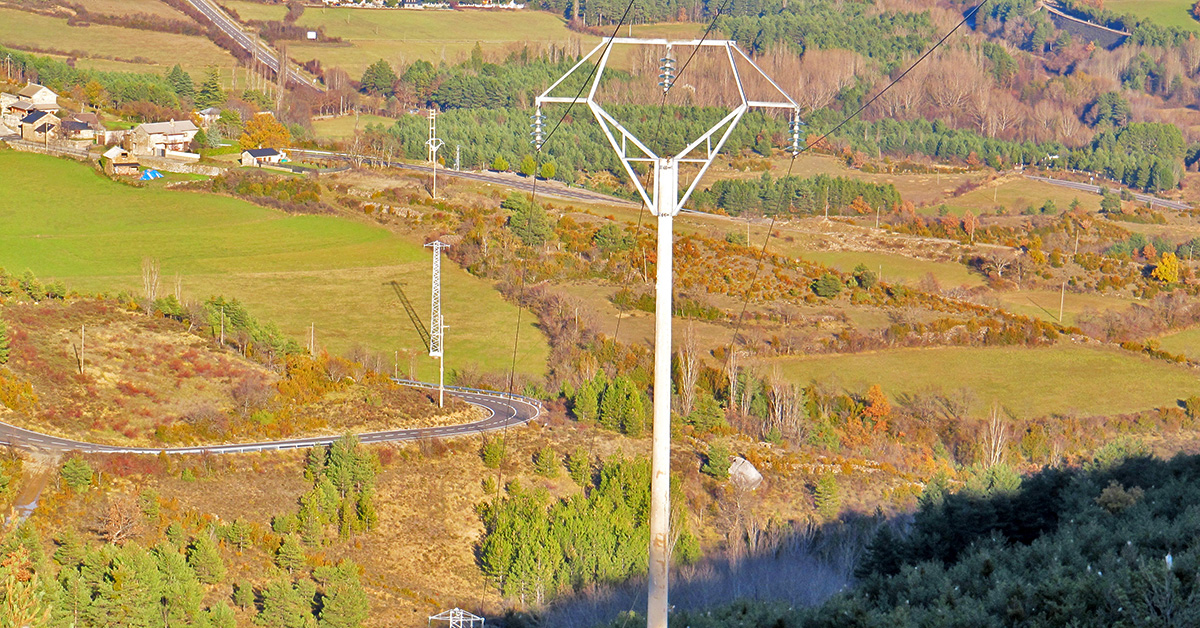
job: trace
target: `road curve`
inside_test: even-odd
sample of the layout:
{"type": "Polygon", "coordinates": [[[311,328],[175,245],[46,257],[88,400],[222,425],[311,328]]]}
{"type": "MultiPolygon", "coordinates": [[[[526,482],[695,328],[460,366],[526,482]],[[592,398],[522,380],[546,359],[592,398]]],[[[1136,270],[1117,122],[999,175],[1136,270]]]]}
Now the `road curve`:
{"type": "MultiPolygon", "coordinates": [[[[197,447],[155,448],[125,447],[90,443],[55,437],[0,422],[0,445],[9,445],[17,448],[46,451],[78,451],[86,453],[139,454],[149,455],[168,454],[223,454],[286,450],[328,445],[341,436],[327,436],[238,444],[226,444],[197,447]]],[[[525,423],[539,417],[541,409],[534,399],[500,393],[454,391],[449,393],[484,410],[488,416],[480,421],[457,425],[360,433],[356,435],[361,443],[399,442],[479,434],[525,423]]],[[[420,388],[437,388],[421,384],[420,388]]]]}

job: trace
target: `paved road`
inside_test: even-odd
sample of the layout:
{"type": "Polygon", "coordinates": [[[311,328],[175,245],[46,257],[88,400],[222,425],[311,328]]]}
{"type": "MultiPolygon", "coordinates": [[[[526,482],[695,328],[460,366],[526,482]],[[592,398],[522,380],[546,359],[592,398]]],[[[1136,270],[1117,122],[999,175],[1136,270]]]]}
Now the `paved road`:
{"type": "MultiPolygon", "coordinates": [[[[1100,186],[1072,181],[1055,179],[1044,177],[1029,175],[1023,175],[1028,179],[1040,181],[1064,187],[1095,193],[1099,193],[1100,186]]],[[[1171,209],[1178,210],[1187,210],[1191,209],[1190,205],[1180,202],[1167,200],[1152,196],[1143,194],[1134,193],[1133,195],[1136,200],[1171,209]]]]}
{"type": "MultiPolygon", "coordinates": [[[[187,0],[191,5],[203,14],[216,26],[252,55],[257,51],[257,58],[273,71],[278,72],[279,63],[276,51],[264,44],[255,36],[247,35],[239,24],[230,17],[225,11],[209,0],[187,0]]],[[[324,87],[318,81],[299,73],[294,67],[288,66],[289,79],[308,86],[324,93],[324,87]]]]}
{"type": "MultiPolygon", "coordinates": [[[[0,422],[0,445],[11,445],[18,448],[48,451],[67,451],[76,450],[87,453],[123,453],[157,455],[161,453],[174,454],[225,454],[305,448],[330,444],[341,436],[329,436],[201,447],[163,448],[143,448],[102,445],[60,438],[24,429],[0,422]]],[[[459,436],[489,432],[525,423],[538,417],[542,411],[535,402],[519,396],[512,397],[499,393],[452,391],[453,395],[484,410],[488,416],[480,421],[459,425],[362,433],[357,435],[359,441],[365,443],[396,442],[459,436]]]]}
{"type": "MultiPolygon", "coordinates": [[[[569,200],[635,207],[640,207],[640,203],[579,188],[566,188],[558,184],[539,182],[537,188],[538,194],[569,200]]],[[[321,158],[391,167],[425,173],[431,173],[432,168],[428,166],[335,152],[300,149],[288,149],[289,153],[312,155],[321,158]]],[[[439,167],[438,176],[452,176],[497,185],[532,193],[534,183],[530,180],[475,171],[460,171],[439,167]]]]}

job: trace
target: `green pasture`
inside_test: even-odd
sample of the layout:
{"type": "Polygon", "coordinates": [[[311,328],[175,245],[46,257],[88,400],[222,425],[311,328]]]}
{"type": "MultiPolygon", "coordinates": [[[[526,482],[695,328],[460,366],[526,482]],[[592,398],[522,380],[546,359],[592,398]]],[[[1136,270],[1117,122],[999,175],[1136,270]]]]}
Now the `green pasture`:
{"type": "Polygon", "coordinates": [[[1193,0],[1108,0],[1104,5],[1106,9],[1110,10],[1118,14],[1132,14],[1155,22],[1163,26],[1176,27],[1200,31],[1200,24],[1189,14],[1189,10],[1193,3],[1193,0]]]}
{"type": "Polygon", "coordinates": [[[944,288],[964,285],[975,286],[984,284],[982,277],[969,271],[966,266],[955,262],[941,262],[915,259],[897,254],[849,251],[805,251],[798,254],[801,258],[829,266],[843,272],[851,272],[858,264],[863,264],[882,277],[885,282],[906,282],[912,284],[932,274],[944,288]]]}
{"type": "Polygon", "coordinates": [[[1104,311],[1109,310],[1126,310],[1134,300],[1129,298],[1091,293],[1073,293],[1069,291],[1064,294],[1059,290],[1027,290],[1000,292],[996,294],[1003,308],[1011,312],[1050,321],[1057,321],[1061,302],[1063,315],[1063,323],[1067,325],[1075,325],[1078,314],[1086,310],[1104,311]]]}
{"type": "MultiPolygon", "coordinates": [[[[997,206],[1005,207],[1009,214],[1018,214],[1027,207],[1031,206],[1035,209],[1040,209],[1047,200],[1053,200],[1058,212],[1068,209],[1074,199],[1078,199],[1083,209],[1093,212],[1100,211],[1100,195],[1015,176],[996,185],[986,185],[955,198],[947,200],[946,204],[952,214],[961,215],[968,209],[977,215],[983,212],[994,212],[997,206]]],[[[925,213],[934,213],[937,207],[929,207],[925,213]]]]}
{"type": "Polygon", "coordinates": [[[863,391],[875,383],[893,398],[937,388],[949,394],[967,387],[976,399],[975,413],[981,414],[995,401],[1023,416],[1040,416],[1056,413],[1076,413],[1082,415],[1105,415],[1137,411],[1175,403],[1179,399],[1200,393],[1200,379],[1186,368],[1115,349],[1083,347],[1065,343],[1046,348],[988,348],[952,347],[929,349],[906,349],[874,353],[765,360],[759,364],[765,373],[777,366],[785,377],[798,384],[831,380],[852,390],[863,391]]]}
{"type": "Polygon", "coordinates": [[[1186,330],[1163,336],[1158,339],[1161,344],[1161,349],[1177,354],[1182,354],[1194,359],[1200,359],[1200,327],[1194,327],[1186,330]]]}
{"type": "MultiPolygon", "coordinates": [[[[82,164],[37,155],[4,151],[0,153],[0,185],[9,201],[0,206],[0,266],[18,274],[29,268],[43,280],[62,279],[70,288],[86,292],[129,290],[133,295],[142,293],[141,263],[145,257],[160,261],[162,294],[170,293],[179,274],[185,300],[221,294],[243,300],[257,317],[278,323],[285,332],[305,340],[311,325],[315,325],[318,345],[339,353],[357,344],[391,355],[394,350],[424,349],[388,281],[401,282],[418,313],[428,326],[429,306],[430,254],[417,243],[406,241],[379,227],[331,216],[292,216],[231,198],[203,193],[130,187],[105,179],[82,164]]],[[[443,265],[443,310],[447,326],[446,357],[447,369],[477,364],[492,371],[509,369],[517,311],[491,288],[488,282],[473,277],[450,262],[443,265]]],[[[524,372],[541,373],[548,350],[544,339],[527,315],[523,320],[517,367],[524,372]]],[[[424,357],[418,362],[422,377],[436,377],[436,363],[424,357]]]]}
{"type": "Polygon", "coordinates": [[[312,27],[324,27],[326,35],[344,38],[344,43],[293,42],[289,46],[289,55],[296,59],[319,59],[325,67],[341,67],[357,77],[369,65],[382,57],[398,70],[421,58],[437,65],[443,61],[453,64],[467,59],[472,48],[479,42],[487,57],[495,60],[507,53],[527,46],[536,49],[552,45],[561,46],[583,38],[585,50],[596,39],[568,31],[562,19],[550,13],[535,11],[458,11],[331,8],[312,8],[306,10],[298,23],[312,27]]]}
{"type": "Polygon", "coordinates": [[[353,115],[315,120],[311,123],[314,136],[321,138],[339,139],[353,137],[356,126],[359,131],[364,131],[368,125],[381,125],[388,128],[395,124],[395,119],[377,115],[365,114],[357,117],[353,115]]]}
{"type": "MultiPolygon", "coordinates": [[[[231,9],[236,12],[243,22],[250,20],[268,21],[273,20],[282,20],[287,13],[287,7],[285,3],[271,4],[241,0],[219,0],[219,4],[227,9],[231,9]]],[[[305,20],[301,17],[300,24],[305,24],[305,20]]]]}
{"type": "Polygon", "coordinates": [[[179,20],[191,20],[186,15],[176,10],[161,0],[75,0],[75,3],[80,5],[92,13],[107,15],[132,15],[143,14],[179,20]]]}
{"type": "Polygon", "coordinates": [[[178,63],[197,80],[206,66],[215,65],[222,67],[233,66],[233,57],[207,39],[202,37],[101,25],[82,27],[68,26],[67,20],[0,7],[0,44],[22,50],[52,50],[75,55],[82,60],[121,61],[129,69],[139,68],[143,71],[161,72],[178,63]]]}

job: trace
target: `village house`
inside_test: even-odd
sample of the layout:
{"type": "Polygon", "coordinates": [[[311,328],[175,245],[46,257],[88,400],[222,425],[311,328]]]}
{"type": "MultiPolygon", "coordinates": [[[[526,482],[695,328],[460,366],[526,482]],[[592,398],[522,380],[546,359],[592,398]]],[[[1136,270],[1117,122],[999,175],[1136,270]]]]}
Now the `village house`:
{"type": "Polygon", "coordinates": [[[241,154],[241,164],[244,166],[261,166],[264,164],[278,164],[285,156],[282,152],[276,149],[269,148],[245,149],[241,154]]]}
{"type": "Polygon", "coordinates": [[[200,127],[207,131],[211,126],[219,120],[221,113],[221,109],[217,107],[210,107],[197,111],[195,114],[200,123],[200,127]]]}
{"type": "Polygon", "coordinates": [[[172,120],[167,122],[145,123],[135,127],[130,137],[130,148],[135,155],[152,155],[165,156],[168,151],[185,152],[189,150],[191,142],[199,129],[189,120],[180,121],[172,120]]]}
{"type": "Polygon", "coordinates": [[[5,103],[0,111],[2,115],[2,122],[7,126],[15,128],[19,125],[21,119],[38,110],[32,102],[25,100],[18,99],[14,100],[10,99],[5,99],[5,103]]]}
{"type": "Polygon", "coordinates": [[[32,103],[37,110],[44,111],[53,112],[58,110],[57,94],[48,88],[44,86],[34,83],[30,83],[24,88],[18,91],[17,95],[23,100],[32,103]]]}
{"type": "Polygon", "coordinates": [[[60,120],[54,114],[42,111],[34,111],[20,120],[20,132],[22,139],[28,141],[45,142],[59,135],[60,120]]]}
{"type": "Polygon", "coordinates": [[[105,172],[110,175],[120,175],[137,176],[139,169],[139,164],[137,159],[127,150],[118,146],[114,146],[103,153],[102,160],[105,172]]]}
{"type": "Polygon", "coordinates": [[[95,140],[99,138],[105,138],[105,129],[95,113],[74,113],[62,119],[61,129],[63,136],[68,139],[77,140],[95,140]]]}

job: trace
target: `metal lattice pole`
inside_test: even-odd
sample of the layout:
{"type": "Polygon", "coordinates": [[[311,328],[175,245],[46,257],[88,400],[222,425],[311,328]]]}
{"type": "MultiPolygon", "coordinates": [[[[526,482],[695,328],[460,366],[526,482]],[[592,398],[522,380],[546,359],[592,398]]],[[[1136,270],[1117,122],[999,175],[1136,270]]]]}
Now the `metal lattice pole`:
{"type": "Polygon", "coordinates": [[[436,180],[437,158],[437,152],[444,144],[443,140],[437,137],[436,132],[436,110],[430,109],[428,114],[429,126],[429,137],[426,143],[428,150],[428,158],[431,164],[432,170],[432,198],[437,198],[436,180]]]}
{"type": "Polygon", "coordinates": [[[433,248],[431,306],[429,356],[439,359],[439,408],[444,406],[444,326],[441,304],[441,263],[442,251],[451,245],[438,240],[424,246],[433,248]]]}
{"type": "Polygon", "coordinates": [[[667,628],[669,563],[671,551],[669,529],[670,427],[673,267],[673,220],[696,187],[737,124],[751,106],[793,111],[792,125],[793,147],[798,133],[798,105],[731,40],[707,40],[669,41],[665,39],[618,38],[605,39],[537,99],[538,112],[534,120],[534,144],[541,147],[541,106],[554,103],[571,104],[582,102],[589,107],[637,190],[658,221],[656,278],[654,382],[649,564],[647,622],[648,628],[667,628]],[[660,156],[639,140],[597,102],[595,97],[614,44],[666,47],[658,82],[665,94],[670,90],[677,76],[672,51],[673,47],[710,47],[726,54],[741,102],[725,117],[676,155],[660,156]],[[586,97],[550,95],[566,78],[581,68],[590,59],[597,64],[592,83],[586,97]],[[768,82],[783,100],[748,100],[738,66],[739,62],[768,82]],[[679,188],[679,166],[686,163],[699,165],[698,173],[681,196],[679,188]],[[635,162],[653,166],[653,186],[647,191],[634,167],[635,162]]]}

